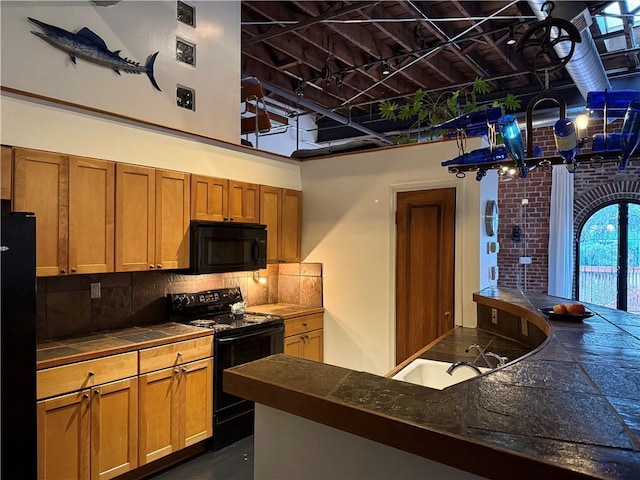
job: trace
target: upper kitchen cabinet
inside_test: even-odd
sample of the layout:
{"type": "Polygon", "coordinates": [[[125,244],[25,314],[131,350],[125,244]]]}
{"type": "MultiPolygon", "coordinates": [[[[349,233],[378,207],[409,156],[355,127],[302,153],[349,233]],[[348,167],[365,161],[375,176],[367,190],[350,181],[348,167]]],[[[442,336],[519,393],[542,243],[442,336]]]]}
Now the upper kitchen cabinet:
{"type": "Polygon", "coordinates": [[[216,221],[227,221],[251,223],[258,223],[259,207],[259,186],[255,184],[199,175],[191,175],[191,218],[195,220],[216,221]]]}
{"type": "Polygon", "coordinates": [[[156,240],[155,255],[157,268],[168,269],[180,269],[189,267],[189,234],[190,212],[190,175],[186,173],[160,170],[156,170],[156,240]]]}
{"type": "Polygon", "coordinates": [[[14,154],[13,210],[34,212],[36,216],[36,271],[38,276],[51,276],[64,274],[110,272],[114,269],[113,251],[114,219],[114,164],[110,162],[28,149],[16,148],[14,154]]]}
{"type": "Polygon", "coordinates": [[[155,192],[156,187],[155,176],[155,169],[151,168],[118,163],[116,170],[116,234],[115,249],[116,271],[128,271],[147,270],[155,268],[155,192]]]}
{"type": "Polygon", "coordinates": [[[179,269],[188,267],[189,257],[188,233],[190,201],[190,175],[185,173],[160,170],[152,168],[118,163],[116,170],[116,239],[115,243],[116,271],[135,271],[155,269],[179,269]]]}
{"type": "Polygon", "coordinates": [[[12,169],[12,152],[11,147],[5,146],[1,146],[1,159],[0,182],[0,199],[5,200],[11,200],[12,169]]]}
{"type": "Polygon", "coordinates": [[[267,186],[260,186],[260,223],[267,225],[267,263],[301,262],[301,224],[302,192],[298,191],[267,186]]]}

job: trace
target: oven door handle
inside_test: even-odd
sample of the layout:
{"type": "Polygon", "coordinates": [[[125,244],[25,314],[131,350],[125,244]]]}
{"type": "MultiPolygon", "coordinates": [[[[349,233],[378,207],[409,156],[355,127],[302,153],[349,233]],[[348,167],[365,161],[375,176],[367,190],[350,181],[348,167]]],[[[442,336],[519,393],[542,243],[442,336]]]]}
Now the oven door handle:
{"type": "Polygon", "coordinates": [[[284,326],[281,324],[279,325],[252,332],[239,335],[226,336],[217,340],[218,343],[229,343],[235,341],[253,337],[258,337],[269,336],[275,333],[284,332],[284,326]]]}

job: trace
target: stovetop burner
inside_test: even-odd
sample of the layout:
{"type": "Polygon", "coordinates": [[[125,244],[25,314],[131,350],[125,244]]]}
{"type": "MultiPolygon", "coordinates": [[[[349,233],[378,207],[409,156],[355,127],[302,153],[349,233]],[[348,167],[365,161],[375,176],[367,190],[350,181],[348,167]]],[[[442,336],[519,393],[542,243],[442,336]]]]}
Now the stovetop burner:
{"type": "Polygon", "coordinates": [[[242,297],[239,287],[229,288],[190,293],[168,294],[167,298],[170,321],[178,322],[211,329],[216,333],[239,328],[261,328],[256,325],[282,321],[282,317],[265,314],[249,313],[235,314],[231,313],[232,305],[242,302],[242,297]]]}

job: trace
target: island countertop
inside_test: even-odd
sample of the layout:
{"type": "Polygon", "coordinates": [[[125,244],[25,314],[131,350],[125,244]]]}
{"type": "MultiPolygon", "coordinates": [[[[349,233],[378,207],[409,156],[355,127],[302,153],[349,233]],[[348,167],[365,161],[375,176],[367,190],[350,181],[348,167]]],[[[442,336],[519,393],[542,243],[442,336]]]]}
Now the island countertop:
{"type": "Polygon", "coordinates": [[[640,317],[617,310],[586,304],[594,316],[577,323],[548,321],[537,309],[568,300],[537,294],[524,294],[512,289],[490,288],[474,294],[477,303],[509,312],[538,325],[550,338],[529,354],[489,373],[440,391],[357,371],[282,355],[278,355],[225,370],[225,390],[271,407],[351,433],[439,462],[489,478],[573,478],[640,479],[640,372],[637,367],[640,357],[640,317]]]}

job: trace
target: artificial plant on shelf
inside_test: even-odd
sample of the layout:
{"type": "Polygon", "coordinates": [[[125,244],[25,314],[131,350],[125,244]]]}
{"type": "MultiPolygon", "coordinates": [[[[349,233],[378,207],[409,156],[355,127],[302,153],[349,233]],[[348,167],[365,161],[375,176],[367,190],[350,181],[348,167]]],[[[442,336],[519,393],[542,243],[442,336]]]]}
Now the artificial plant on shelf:
{"type": "MultiPolygon", "coordinates": [[[[478,103],[478,95],[488,94],[491,90],[488,84],[484,79],[477,77],[468,89],[460,89],[442,92],[437,96],[431,96],[421,89],[417,90],[413,97],[408,103],[401,105],[394,101],[382,101],[379,106],[379,113],[384,120],[404,121],[416,119],[407,132],[393,137],[394,144],[401,144],[413,142],[412,136],[414,132],[438,124],[456,117],[490,107],[502,107],[504,111],[514,111],[520,108],[521,102],[515,95],[508,93],[503,101],[494,101],[490,103],[478,103]]],[[[442,131],[432,131],[428,130],[429,140],[437,139],[442,137],[442,131]]]]}

